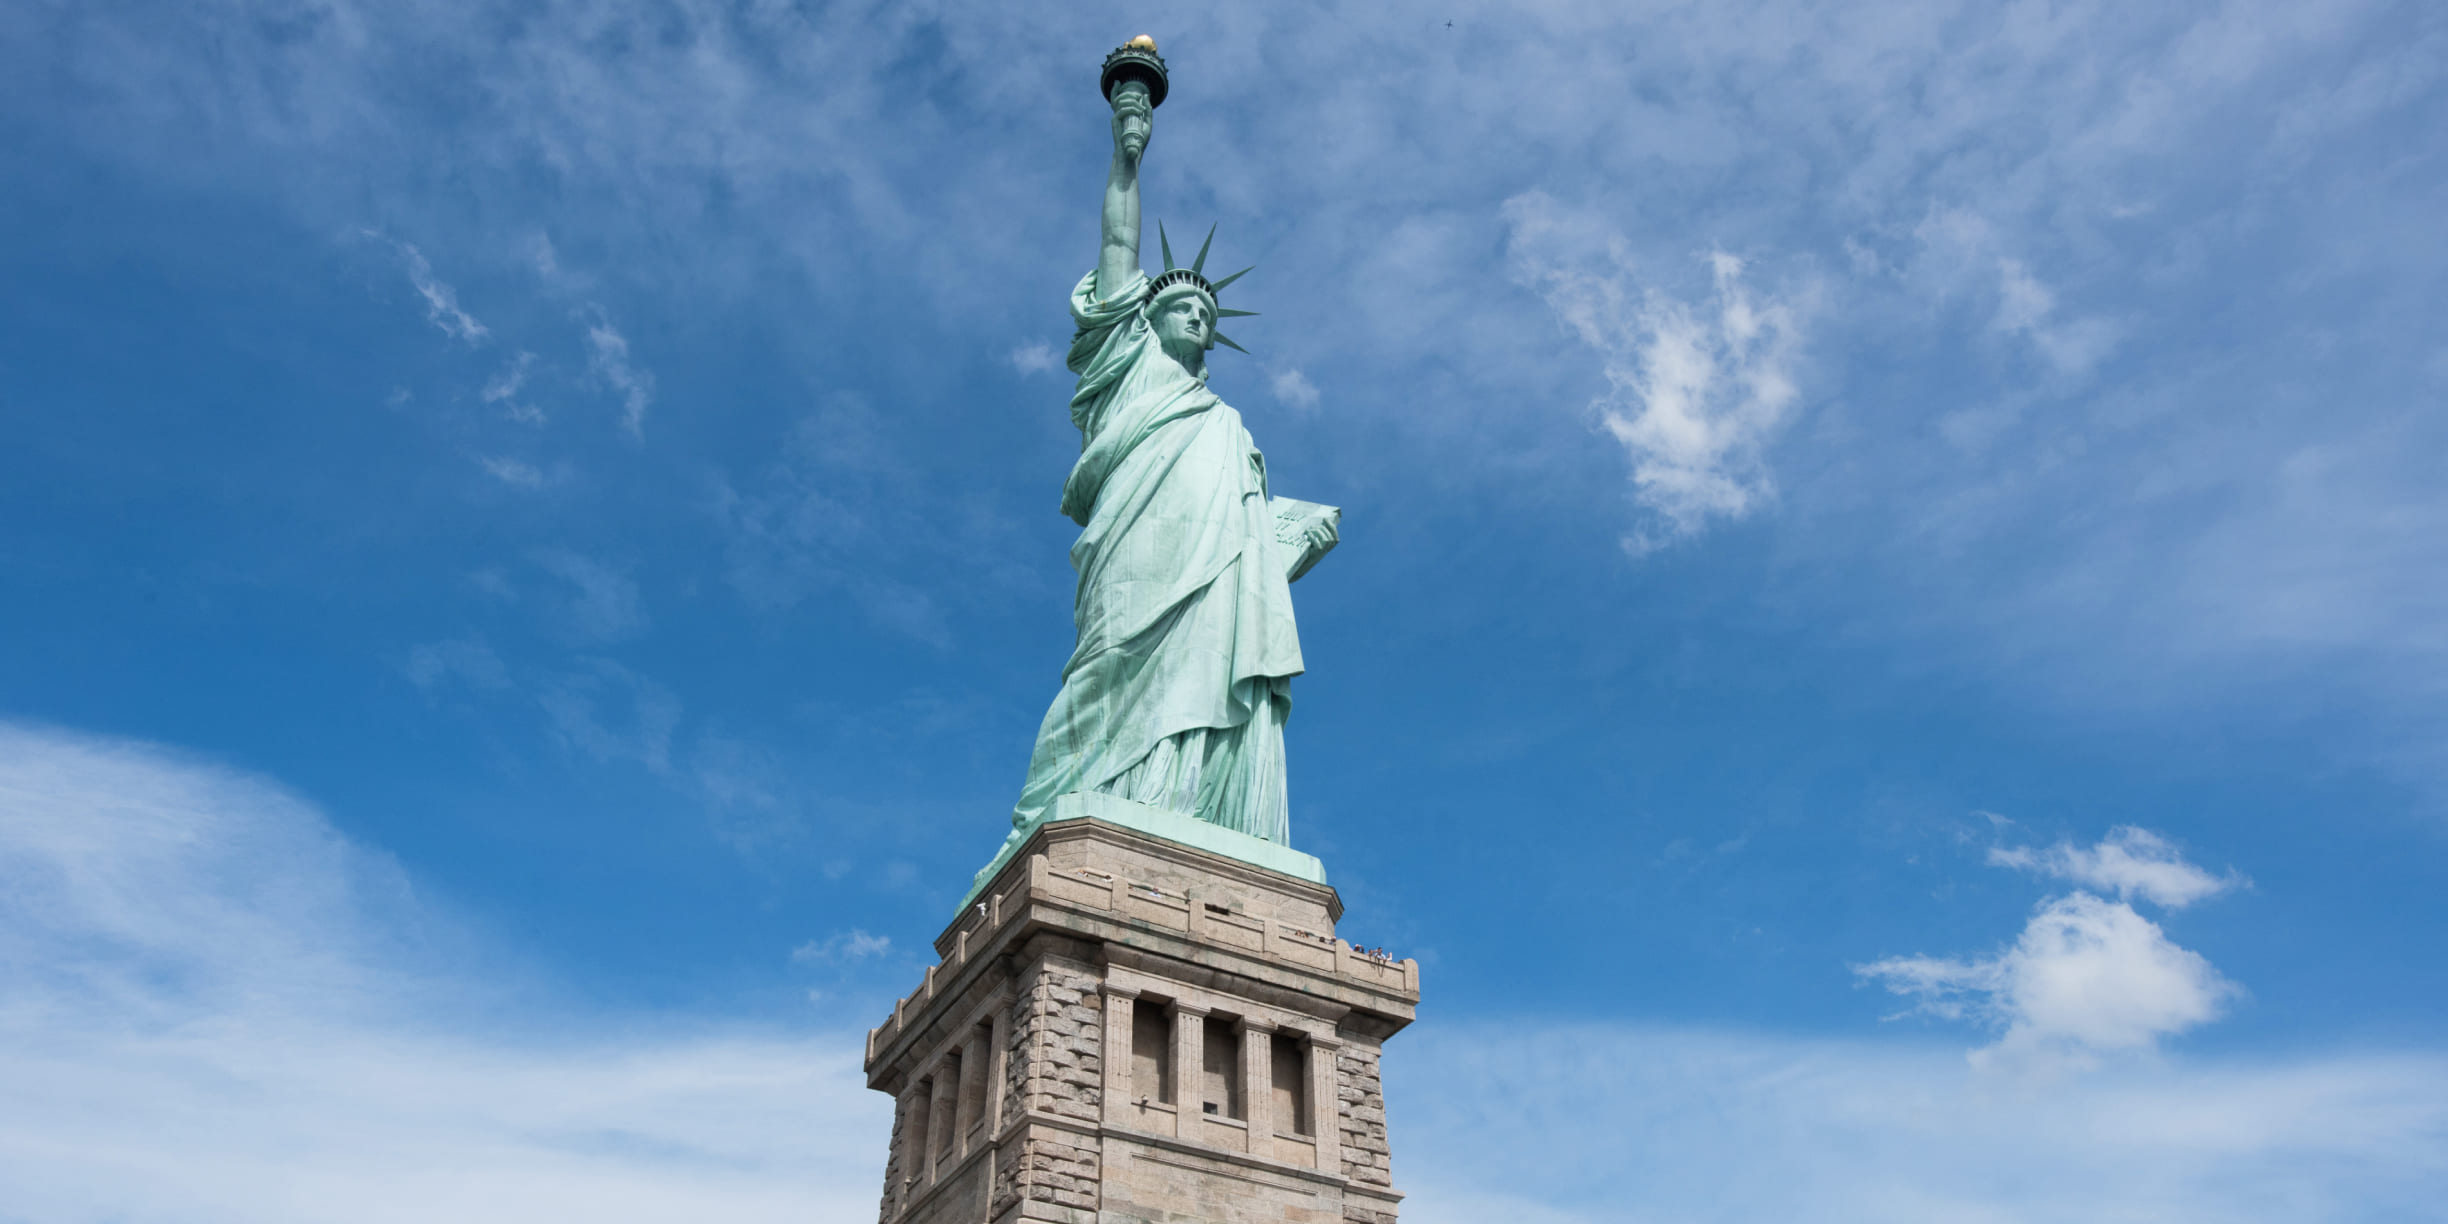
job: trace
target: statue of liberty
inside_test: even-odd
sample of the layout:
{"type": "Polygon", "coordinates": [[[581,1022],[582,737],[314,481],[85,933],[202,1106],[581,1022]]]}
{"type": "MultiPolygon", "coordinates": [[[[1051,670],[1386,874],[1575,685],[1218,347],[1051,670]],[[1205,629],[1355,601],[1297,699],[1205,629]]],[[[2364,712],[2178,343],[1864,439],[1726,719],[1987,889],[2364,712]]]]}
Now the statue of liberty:
{"type": "Polygon", "coordinates": [[[1288,586],[1337,543],[1338,510],[1270,496],[1265,462],[1237,412],[1210,389],[1207,355],[1217,343],[1241,348],[1216,330],[1217,319],[1254,313],[1219,308],[1218,293],[1242,273],[1211,282],[1203,272],[1213,229],[1189,268],[1177,267],[1160,225],[1165,270],[1152,280],[1140,269],[1139,165],[1168,83],[1152,40],[1141,37],[1110,56],[1101,81],[1112,110],[1113,157],[1104,196],[1099,262],[1070,294],[1076,330],[1066,362],[1079,381],[1069,406],[1083,449],[1062,490],[1061,509],[1084,528],[1074,546],[1076,647],[1036,741],[1008,846],[1027,836],[1061,794],[1104,793],[1186,814],[1281,845],[1289,844],[1283,726],[1290,710],[1289,681],[1304,670],[1288,586]]]}

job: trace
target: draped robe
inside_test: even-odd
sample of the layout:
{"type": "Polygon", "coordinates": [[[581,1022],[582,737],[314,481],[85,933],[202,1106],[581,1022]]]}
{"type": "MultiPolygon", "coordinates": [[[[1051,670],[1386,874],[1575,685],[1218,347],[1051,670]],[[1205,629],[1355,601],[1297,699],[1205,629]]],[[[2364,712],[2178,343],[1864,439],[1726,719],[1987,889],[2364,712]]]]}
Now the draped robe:
{"type": "Polygon", "coordinates": [[[1079,380],[1070,408],[1084,448],[1063,489],[1062,510],[1084,528],[1074,547],[1076,647],[1038,736],[1014,822],[1014,839],[1025,837],[1062,793],[1105,792],[1165,807],[1282,844],[1289,840],[1281,731],[1290,706],[1288,680],[1304,670],[1285,573],[1288,550],[1275,539],[1263,461],[1238,413],[1161,348],[1148,316],[1144,273],[1102,295],[1093,270],[1071,293],[1077,329],[1066,363],[1079,380]]]}

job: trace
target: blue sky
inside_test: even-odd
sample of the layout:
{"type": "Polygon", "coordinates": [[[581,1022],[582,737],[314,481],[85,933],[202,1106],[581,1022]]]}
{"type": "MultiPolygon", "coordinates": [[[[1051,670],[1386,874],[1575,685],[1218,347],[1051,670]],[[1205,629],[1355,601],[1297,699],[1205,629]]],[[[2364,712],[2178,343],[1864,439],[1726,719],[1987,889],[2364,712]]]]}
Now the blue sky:
{"type": "Polygon", "coordinates": [[[0,802],[0,1025],[11,1088],[0,1117],[1,1220],[671,1217],[846,1218],[873,1210],[887,1118],[857,1081],[858,1038],[922,972],[927,941],[997,842],[1070,641],[1063,294],[1091,262],[1107,138],[1094,65],[1129,34],[1153,33],[1176,72],[1147,163],[1146,209],[1186,240],[1211,224],[1242,320],[1214,378],[1265,448],[1278,491],[1345,507],[1342,546],[1295,589],[1307,658],[1290,729],[1294,844],[1322,856],[1349,906],[1344,935],[1421,959],[1426,1001],[1387,1064],[1408,1220],[2411,1220],[2448,1189],[2448,845],[2448,313],[2448,16],[2417,3],[1652,4],[1179,6],[103,2],[0,12],[0,802]]]}

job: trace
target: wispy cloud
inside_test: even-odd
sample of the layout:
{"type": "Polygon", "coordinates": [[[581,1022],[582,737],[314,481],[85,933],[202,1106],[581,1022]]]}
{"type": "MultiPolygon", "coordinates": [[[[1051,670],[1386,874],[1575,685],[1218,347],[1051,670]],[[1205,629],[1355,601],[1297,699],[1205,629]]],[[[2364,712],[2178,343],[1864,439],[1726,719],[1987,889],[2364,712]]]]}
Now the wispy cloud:
{"type": "Polygon", "coordinates": [[[1805,1220],[1829,1224],[2092,1224],[2109,1221],[2198,1224],[2423,1218],[2448,1186],[2448,1059],[2436,1053],[2297,1054],[2212,1060],[2170,1058],[2134,1064],[2113,1075],[2008,1079],[1971,1072],[1955,1050],[1898,1041],[1838,1041],[1668,1025],[1572,1023],[1525,1016],[1425,1022],[1388,1043],[1386,1089],[1405,1224],[1471,1224],[1491,1220],[1584,1224],[1805,1220]]]}
{"type": "MultiPolygon", "coordinates": [[[[798,1040],[690,1017],[577,1012],[520,980],[514,962],[427,903],[391,860],[350,843],[314,807],[268,781],[150,746],[0,724],[0,1078],[0,1177],[15,1212],[46,1221],[532,1220],[540,1214],[608,1220],[853,1218],[872,1209],[890,1105],[859,1082],[856,1034],[798,1040]]],[[[1839,1224],[1985,1219],[2209,1221],[2418,1218],[2448,1190],[2448,1060],[2432,1054],[2312,1055],[2138,1064],[2115,1076],[2003,1081],[1968,1073],[1953,1051],[1922,1045],[1523,1018],[1422,1024],[1389,1045],[1387,1090],[1406,1219],[1435,1224],[1502,1218],[1552,1223],[1805,1218],[1839,1224]]],[[[793,951],[802,966],[872,962],[890,952],[885,937],[848,929],[793,951]]]]}
{"type": "Polygon", "coordinates": [[[373,230],[364,230],[364,236],[386,242],[399,254],[404,263],[413,287],[425,303],[429,321],[447,335],[472,345],[482,342],[489,334],[490,329],[459,306],[455,290],[436,276],[426,256],[415,246],[404,241],[388,238],[373,230]]]}
{"type": "Polygon", "coordinates": [[[0,1176],[11,1216],[70,1224],[136,1219],[226,1222],[594,1219],[607,1221],[848,1219],[871,1212],[890,1108],[859,1081],[855,1034],[809,1040],[684,1016],[604,1016],[573,1010],[521,981],[515,963],[418,897],[390,859],[350,844],[310,805],[267,781],[149,746],[0,724],[0,1081],[0,1176]]]}
{"type": "Polygon", "coordinates": [[[715,836],[738,853],[755,854],[803,834],[811,798],[794,782],[780,755],[761,743],[713,731],[699,731],[689,756],[687,784],[704,806],[715,836]]]}
{"type": "Polygon", "coordinates": [[[854,929],[817,940],[812,940],[793,950],[790,959],[795,963],[806,965],[830,965],[848,963],[882,955],[890,950],[891,942],[888,937],[871,934],[862,929],[854,929]]]}
{"type": "Polygon", "coordinates": [[[567,550],[550,550],[537,555],[542,568],[567,582],[572,589],[566,605],[568,626],[583,642],[608,643],[635,637],[650,625],[637,582],[627,573],[567,550]]]}
{"type": "Polygon", "coordinates": [[[1572,333],[1599,353],[1609,389],[1594,405],[1600,424],[1628,453],[1638,502],[1655,515],[1625,538],[1636,555],[1697,536],[1713,519],[1741,520],[1774,496],[1776,486],[1761,451],[1784,427],[1799,396],[1794,374],[1800,337],[1800,300],[1758,295],[1745,283],[1743,261],[1720,250],[1707,256],[1713,289],[1705,300],[1689,304],[1638,282],[1621,239],[1590,218],[1566,216],[1553,199],[1535,191],[1511,198],[1504,205],[1515,276],[1538,292],[1572,333]]]}
{"type": "Polygon", "coordinates": [[[611,659],[582,655],[554,665],[512,667],[483,639],[468,637],[416,644],[399,666],[412,683],[437,703],[456,698],[480,698],[493,708],[540,714],[539,729],[562,747],[597,766],[639,770],[701,813],[715,839],[739,854],[753,856],[793,842],[805,833],[812,811],[829,802],[812,791],[780,752],[757,740],[688,722],[686,702],[667,685],[611,659]]]}
{"type": "Polygon", "coordinates": [[[1008,355],[1008,359],[1017,370],[1024,374],[1041,374],[1050,373],[1064,368],[1064,355],[1053,345],[1044,341],[1032,341],[1015,346],[1008,355]]]}
{"type": "Polygon", "coordinates": [[[546,419],[543,411],[531,403],[518,398],[535,362],[535,354],[521,350],[489,380],[480,391],[480,399],[485,403],[499,406],[511,419],[530,424],[541,424],[546,419]]]}
{"type": "Polygon", "coordinates": [[[2058,293],[2045,284],[2026,258],[2010,249],[2011,239],[1989,220],[1963,207],[1933,208],[1912,231],[1918,245],[1906,270],[1911,285],[1938,300],[1961,298],[1989,304],[1989,329],[1996,336],[2025,343],[2046,369],[2069,383],[2088,374],[2113,350],[2120,336],[2117,325],[2104,316],[2071,314],[2061,307],[2058,293]]]}
{"type": "Polygon", "coordinates": [[[562,742],[600,763],[632,762],[660,775],[671,773],[673,737],[682,716],[682,703],[668,688],[609,659],[587,659],[577,668],[543,683],[536,697],[562,742]]]}
{"type": "Polygon", "coordinates": [[[507,668],[494,650],[485,641],[474,639],[453,639],[420,644],[411,648],[402,666],[403,673],[419,688],[432,693],[453,682],[480,691],[497,691],[510,687],[507,668]]]}
{"type": "Polygon", "coordinates": [[[599,379],[620,395],[622,404],[621,427],[632,438],[642,437],[643,420],[653,399],[655,383],[653,375],[633,363],[628,340],[599,312],[588,324],[587,339],[590,351],[590,368],[599,379]]]}
{"type": "Polygon", "coordinates": [[[1268,382],[1276,398],[1287,406],[1304,411],[1314,410],[1320,404],[1320,392],[1301,369],[1288,367],[1273,373],[1268,382]]]}
{"type": "Polygon", "coordinates": [[[924,575],[896,573],[919,559],[932,566],[958,566],[971,580],[1010,583],[1016,567],[1000,539],[1001,524],[990,518],[973,519],[948,532],[946,516],[920,513],[921,483],[876,412],[861,397],[838,394],[794,424],[775,459],[739,486],[724,484],[717,507],[726,532],[727,581],[746,603],[763,611],[790,608],[822,591],[845,593],[875,625],[901,636],[940,647],[951,644],[948,613],[924,575]]]}
{"type": "Polygon", "coordinates": [[[1990,864],[2032,871],[2128,898],[2138,896],[2166,908],[2179,909],[2245,883],[2234,871],[2219,877],[2185,860],[2175,846],[2153,832],[2134,826],[2119,826],[2094,847],[2084,848],[2062,841],[2041,851],[2026,847],[1997,847],[1987,854],[1990,864]]]}
{"type": "Polygon", "coordinates": [[[503,484],[522,489],[540,489],[547,483],[545,474],[532,464],[508,457],[484,455],[476,458],[478,465],[489,475],[503,484]]]}

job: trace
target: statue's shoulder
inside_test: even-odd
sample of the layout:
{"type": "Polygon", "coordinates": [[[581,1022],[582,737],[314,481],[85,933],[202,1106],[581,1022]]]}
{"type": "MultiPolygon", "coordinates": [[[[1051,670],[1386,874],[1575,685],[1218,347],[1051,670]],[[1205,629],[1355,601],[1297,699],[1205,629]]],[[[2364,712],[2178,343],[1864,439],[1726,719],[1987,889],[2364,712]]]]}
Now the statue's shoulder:
{"type": "Polygon", "coordinates": [[[1142,317],[1148,279],[1143,272],[1135,272],[1129,280],[1120,286],[1101,285],[1099,272],[1092,268],[1073,289],[1070,299],[1070,306],[1075,319],[1083,330],[1113,326],[1127,318],[1142,317]]]}

